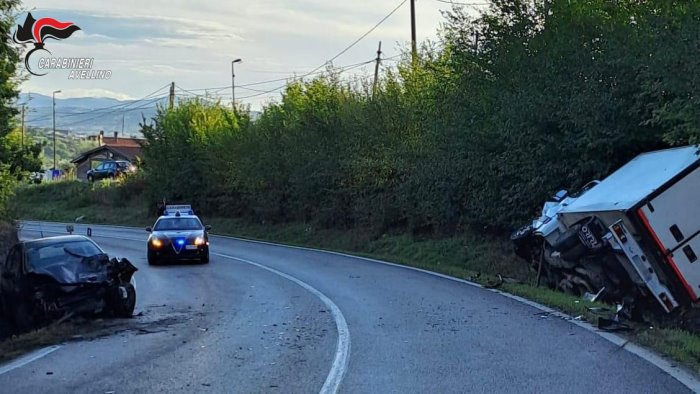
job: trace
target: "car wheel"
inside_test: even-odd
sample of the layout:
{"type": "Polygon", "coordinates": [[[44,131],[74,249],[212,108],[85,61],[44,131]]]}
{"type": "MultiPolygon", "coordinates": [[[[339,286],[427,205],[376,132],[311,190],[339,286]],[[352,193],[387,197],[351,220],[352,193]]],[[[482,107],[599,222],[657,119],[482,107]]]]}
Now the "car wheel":
{"type": "Polygon", "coordinates": [[[94,176],[91,174],[90,173],[87,177],[87,180],[92,183],[93,181],[94,183],[94,176]]]}
{"type": "Polygon", "coordinates": [[[112,302],[111,309],[116,317],[125,318],[129,318],[133,316],[136,303],[136,292],[134,286],[130,283],[126,283],[116,288],[112,298],[112,302]],[[123,298],[119,287],[123,287],[125,289],[127,297],[123,298]]]}
{"type": "Polygon", "coordinates": [[[209,262],[209,252],[208,252],[203,256],[201,258],[201,263],[204,264],[208,264],[209,262]]]}
{"type": "Polygon", "coordinates": [[[115,175],[113,174],[109,174],[108,179],[109,177],[110,181],[113,181],[115,179],[115,175]]]}
{"type": "Polygon", "coordinates": [[[4,301],[0,295],[0,341],[1,341],[9,337],[14,333],[14,329],[11,323],[12,317],[11,317],[8,309],[5,305],[4,301]]]}
{"type": "Polygon", "coordinates": [[[15,306],[14,321],[14,327],[16,333],[25,333],[30,331],[35,328],[33,316],[33,312],[31,306],[25,302],[20,302],[15,306]]]}
{"type": "Polygon", "coordinates": [[[147,256],[148,264],[151,265],[157,265],[158,263],[156,256],[149,252],[147,256]]]}

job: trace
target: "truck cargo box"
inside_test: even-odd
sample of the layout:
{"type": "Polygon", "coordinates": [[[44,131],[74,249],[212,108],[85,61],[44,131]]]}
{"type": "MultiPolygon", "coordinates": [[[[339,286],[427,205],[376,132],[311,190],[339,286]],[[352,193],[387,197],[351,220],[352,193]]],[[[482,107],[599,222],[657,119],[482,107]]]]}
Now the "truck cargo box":
{"type": "Polygon", "coordinates": [[[569,227],[586,218],[596,216],[607,228],[621,223],[639,243],[655,267],[666,274],[661,277],[675,277],[685,289],[690,300],[696,301],[700,292],[700,235],[700,158],[698,145],[646,153],[638,156],[616,171],[587,193],[560,211],[559,215],[562,225],[569,227]]]}
{"type": "Polygon", "coordinates": [[[664,190],[700,166],[699,149],[696,145],[641,154],[606,178],[601,183],[561,211],[562,219],[576,220],[576,218],[591,212],[620,211],[635,210],[654,195],[664,190]]]}

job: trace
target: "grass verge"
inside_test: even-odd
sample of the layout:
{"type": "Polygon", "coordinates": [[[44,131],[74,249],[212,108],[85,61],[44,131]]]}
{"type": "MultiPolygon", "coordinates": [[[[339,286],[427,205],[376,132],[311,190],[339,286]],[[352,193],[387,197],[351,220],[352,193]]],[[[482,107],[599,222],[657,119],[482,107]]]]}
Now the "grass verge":
{"type": "MultiPolygon", "coordinates": [[[[217,234],[351,253],[420,268],[487,285],[494,283],[497,274],[516,279],[502,285],[501,290],[532,300],[595,324],[602,313],[592,312],[590,308],[612,308],[602,304],[592,303],[553,290],[533,287],[533,275],[513,256],[508,242],[471,234],[447,238],[415,238],[406,234],[390,235],[374,238],[362,230],[319,229],[304,223],[274,224],[253,223],[239,219],[216,218],[204,218],[217,234]]],[[[26,187],[18,190],[12,207],[19,218],[27,219],[71,222],[82,215],[85,223],[141,226],[152,224],[154,218],[148,216],[147,204],[141,200],[138,193],[126,192],[119,185],[66,182],[54,184],[26,187]]],[[[689,367],[700,374],[700,336],[679,329],[652,327],[636,327],[635,332],[626,335],[632,340],[689,367]]]]}

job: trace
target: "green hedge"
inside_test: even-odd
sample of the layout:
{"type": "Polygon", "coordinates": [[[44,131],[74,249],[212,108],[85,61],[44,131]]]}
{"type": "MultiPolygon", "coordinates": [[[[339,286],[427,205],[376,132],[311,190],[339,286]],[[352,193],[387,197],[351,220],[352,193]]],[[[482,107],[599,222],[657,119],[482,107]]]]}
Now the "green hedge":
{"type": "Polygon", "coordinates": [[[147,140],[145,177],[150,198],[192,201],[211,215],[242,216],[268,222],[310,222],[332,228],[365,228],[376,236],[391,232],[409,232],[420,235],[453,234],[471,227],[480,232],[505,232],[532,216],[547,196],[559,188],[576,188],[595,178],[602,178],[640,152],[697,141],[699,63],[690,55],[700,44],[700,3],[653,1],[553,0],[549,1],[499,0],[478,20],[460,8],[447,12],[440,45],[424,44],[417,64],[405,57],[396,71],[385,74],[375,95],[363,80],[345,82],[332,70],[312,81],[290,83],[280,102],[267,105],[258,121],[252,123],[244,111],[233,112],[219,105],[193,101],[161,113],[142,129],[147,140]]]}

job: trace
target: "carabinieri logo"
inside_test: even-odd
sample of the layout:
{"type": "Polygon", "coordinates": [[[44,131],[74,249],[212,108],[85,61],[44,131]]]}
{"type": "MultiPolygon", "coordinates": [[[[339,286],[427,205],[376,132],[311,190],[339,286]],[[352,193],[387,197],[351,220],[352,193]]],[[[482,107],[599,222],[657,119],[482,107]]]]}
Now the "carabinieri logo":
{"type": "Polygon", "coordinates": [[[77,32],[81,28],[71,22],[61,22],[52,18],[42,18],[38,20],[34,19],[31,13],[28,13],[27,17],[23,25],[19,25],[13,36],[13,40],[18,44],[33,43],[35,47],[27,53],[25,57],[25,65],[27,69],[32,75],[41,76],[46,74],[38,74],[33,71],[29,64],[30,57],[34,52],[42,50],[52,54],[45,47],[45,39],[52,38],[58,40],[68,39],[76,30],[77,32]]]}

